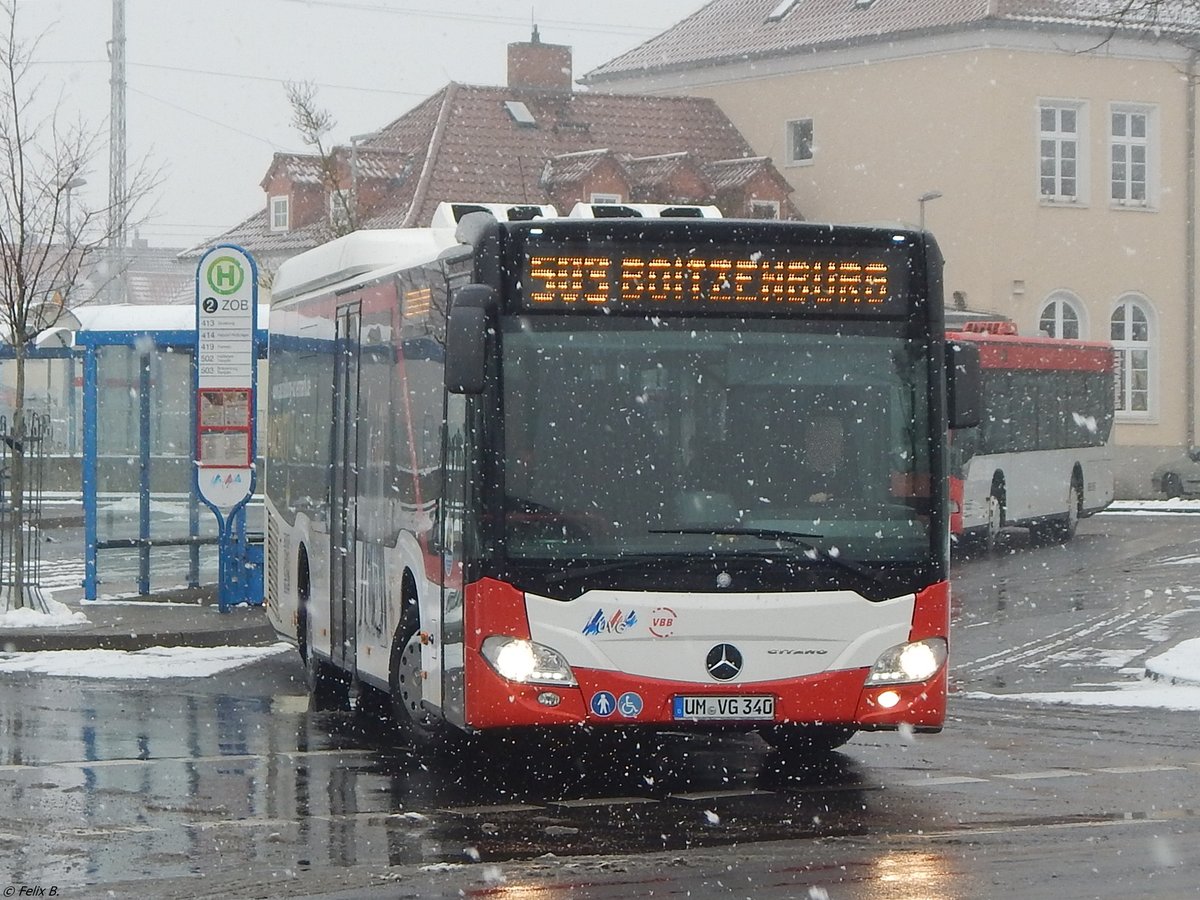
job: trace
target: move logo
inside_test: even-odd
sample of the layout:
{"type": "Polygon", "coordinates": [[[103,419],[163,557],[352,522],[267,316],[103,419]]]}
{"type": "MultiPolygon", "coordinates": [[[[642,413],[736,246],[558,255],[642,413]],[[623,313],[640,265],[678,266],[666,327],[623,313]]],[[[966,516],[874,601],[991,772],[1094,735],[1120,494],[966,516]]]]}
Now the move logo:
{"type": "Polygon", "coordinates": [[[234,484],[241,484],[243,480],[241,472],[230,472],[223,475],[219,473],[215,474],[209,483],[212,485],[222,485],[227,487],[234,484]]]}
{"type": "Polygon", "coordinates": [[[611,616],[606,616],[602,607],[594,613],[582,630],[582,635],[593,636],[603,634],[620,634],[632,629],[637,625],[638,621],[636,611],[631,611],[626,615],[621,609],[611,616]]]}

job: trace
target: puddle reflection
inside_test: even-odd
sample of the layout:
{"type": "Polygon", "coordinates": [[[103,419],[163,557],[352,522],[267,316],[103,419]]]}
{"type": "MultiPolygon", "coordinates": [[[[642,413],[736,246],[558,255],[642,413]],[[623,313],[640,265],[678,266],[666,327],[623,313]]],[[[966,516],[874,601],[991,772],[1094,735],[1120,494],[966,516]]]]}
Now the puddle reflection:
{"type": "Polygon", "coordinates": [[[23,679],[0,692],[0,805],[15,812],[5,830],[21,835],[21,842],[0,842],[0,863],[14,881],[54,881],[65,885],[187,875],[254,866],[312,867],[486,861],[554,855],[662,850],[861,831],[872,814],[871,792],[858,765],[838,752],[796,762],[770,751],[754,736],[623,735],[620,739],[576,731],[534,741],[516,734],[477,742],[452,755],[418,756],[403,748],[386,722],[358,713],[311,713],[298,695],[278,692],[252,696],[165,683],[134,688],[54,679],[23,679]]]}

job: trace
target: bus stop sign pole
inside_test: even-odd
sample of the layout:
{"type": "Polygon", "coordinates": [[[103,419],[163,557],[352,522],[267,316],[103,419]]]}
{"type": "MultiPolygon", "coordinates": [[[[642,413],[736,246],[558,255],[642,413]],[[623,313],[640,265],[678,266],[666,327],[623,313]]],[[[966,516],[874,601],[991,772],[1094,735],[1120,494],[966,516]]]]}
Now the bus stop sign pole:
{"type": "Polygon", "coordinates": [[[255,489],[257,355],[255,345],[258,300],[257,271],[253,258],[241,247],[221,244],[207,251],[199,261],[196,278],[196,414],[195,467],[198,495],[216,514],[219,532],[219,611],[224,613],[240,603],[261,604],[262,596],[250,596],[251,588],[263,582],[251,572],[262,560],[251,560],[245,529],[245,508],[255,489]]]}

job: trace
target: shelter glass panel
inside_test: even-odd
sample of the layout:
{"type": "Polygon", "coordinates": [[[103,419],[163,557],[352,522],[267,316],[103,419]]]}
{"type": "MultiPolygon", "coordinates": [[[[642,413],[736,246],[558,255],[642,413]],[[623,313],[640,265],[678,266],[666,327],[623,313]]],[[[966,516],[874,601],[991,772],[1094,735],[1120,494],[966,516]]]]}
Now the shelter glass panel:
{"type": "Polygon", "coordinates": [[[192,459],[194,395],[191,348],[158,348],[151,340],[97,348],[97,496],[97,569],[102,595],[146,590],[153,575],[154,590],[213,582],[217,579],[216,518],[195,496],[192,459]]]}

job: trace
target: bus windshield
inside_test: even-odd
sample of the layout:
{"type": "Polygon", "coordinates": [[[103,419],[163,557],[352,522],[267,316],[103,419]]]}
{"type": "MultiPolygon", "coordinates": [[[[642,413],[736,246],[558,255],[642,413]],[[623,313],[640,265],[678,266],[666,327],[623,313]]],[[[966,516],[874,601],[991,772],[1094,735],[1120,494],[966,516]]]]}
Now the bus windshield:
{"type": "Polygon", "coordinates": [[[513,562],[778,554],[787,559],[849,563],[925,563],[937,548],[931,532],[931,507],[928,345],[907,335],[901,323],[822,324],[771,319],[538,315],[505,318],[502,328],[504,555],[513,562]]]}

